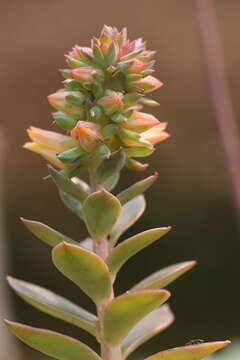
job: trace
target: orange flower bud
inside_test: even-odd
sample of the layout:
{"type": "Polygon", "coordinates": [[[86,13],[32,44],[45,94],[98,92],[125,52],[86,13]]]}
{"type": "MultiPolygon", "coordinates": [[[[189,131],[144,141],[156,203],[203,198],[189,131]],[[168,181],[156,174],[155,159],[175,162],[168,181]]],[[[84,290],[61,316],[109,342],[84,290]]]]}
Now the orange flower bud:
{"type": "Polygon", "coordinates": [[[167,125],[166,121],[165,123],[161,123],[144,132],[141,134],[142,138],[143,138],[148,141],[153,145],[166,139],[170,137],[170,134],[164,131],[166,129],[167,125]]]}
{"type": "Polygon", "coordinates": [[[45,159],[55,166],[62,169],[66,168],[67,166],[57,158],[57,151],[54,150],[41,144],[40,144],[33,142],[26,142],[23,147],[40,155],[45,159]]]}
{"type": "Polygon", "coordinates": [[[31,126],[27,131],[28,134],[31,140],[36,143],[43,145],[44,147],[49,148],[55,151],[56,152],[62,152],[70,148],[75,144],[73,144],[69,142],[73,139],[69,136],[68,136],[55,132],[46,130],[31,126]]]}
{"type": "Polygon", "coordinates": [[[164,84],[156,78],[152,76],[149,75],[138,81],[138,85],[145,91],[145,93],[151,92],[159,88],[164,84]]]}
{"type": "Polygon", "coordinates": [[[84,111],[80,107],[72,105],[66,101],[66,97],[70,95],[72,95],[79,98],[79,101],[84,100],[84,96],[79,93],[80,92],[74,91],[69,92],[67,91],[60,91],[55,93],[48,96],[48,100],[51,105],[56,109],[65,113],[73,117],[78,117],[78,118],[83,115],[84,111]]]}
{"type": "MultiPolygon", "coordinates": [[[[164,131],[167,126],[167,123],[159,123],[158,125],[154,126],[148,130],[141,133],[141,139],[147,141],[152,145],[153,145],[168,138],[170,135],[166,132],[164,131]]],[[[125,137],[122,137],[122,141],[127,145],[133,147],[142,147],[147,145],[145,145],[125,137]]]]}
{"type": "Polygon", "coordinates": [[[125,123],[124,122],[122,126],[130,130],[137,132],[142,132],[147,130],[159,124],[160,123],[158,119],[152,115],[147,113],[142,112],[134,111],[130,118],[125,123]]]}
{"type": "Polygon", "coordinates": [[[110,90],[106,90],[105,96],[101,98],[98,100],[98,104],[102,106],[106,114],[106,115],[110,115],[117,111],[121,110],[123,107],[123,95],[121,92],[117,92],[110,90]]]}
{"type": "Polygon", "coordinates": [[[93,69],[85,67],[82,67],[75,69],[71,71],[71,73],[74,79],[81,83],[85,83],[87,82],[92,83],[94,80],[94,74],[97,72],[93,70],[93,69]]]}
{"type": "Polygon", "coordinates": [[[71,136],[77,140],[82,148],[87,152],[91,152],[96,146],[102,138],[102,136],[100,130],[101,129],[100,125],[99,125],[95,123],[83,121],[78,121],[77,125],[75,127],[71,132],[71,136]]]}

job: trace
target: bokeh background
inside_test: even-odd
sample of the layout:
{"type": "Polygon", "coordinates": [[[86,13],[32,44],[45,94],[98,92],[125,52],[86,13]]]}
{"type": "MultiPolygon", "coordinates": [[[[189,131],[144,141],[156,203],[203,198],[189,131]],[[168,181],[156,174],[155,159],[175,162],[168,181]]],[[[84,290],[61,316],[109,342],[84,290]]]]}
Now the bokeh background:
{"type": "MultiPolygon", "coordinates": [[[[172,225],[173,229],[169,235],[129,261],[120,274],[117,284],[118,293],[125,290],[143,277],[164,266],[183,261],[194,259],[198,261],[198,266],[169,287],[172,293],[170,304],[176,315],[176,320],[173,326],[141,347],[131,358],[139,358],[170,346],[178,346],[196,338],[207,340],[230,339],[240,336],[240,317],[239,313],[240,293],[239,285],[240,261],[239,221],[236,217],[223,149],[212,105],[194,8],[194,0],[102,1],[63,0],[35,1],[25,0],[19,1],[9,0],[1,4],[1,121],[3,136],[1,154],[4,158],[3,175],[3,223],[5,234],[2,238],[8,257],[2,280],[7,272],[16,277],[50,288],[89,309],[94,310],[87,298],[59,274],[51,262],[50,249],[31,235],[20,222],[19,216],[41,221],[77,239],[85,238],[86,229],[61,203],[54,185],[42,179],[47,174],[45,162],[37,156],[22,149],[22,145],[27,139],[24,129],[31,125],[54,129],[46,96],[60,87],[61,77],[57,70],[65,66],[64,56],[75,43],[88,47],[91,36],[99,33],[103,24],[128,27],[130,38],[143,37],[148,40],[148,47],[157,50],[157,76],[166,84],[154,96],[162,105],[152,112],[162,121],[168,121],[171,139],[159,145],[155,154],[149,159],[151,164],[145,174],[124,173],[119,189],[157,169],[160,174],[159,180],[147,194],[148,209],[142,218],[126,235],[131,235],[144,229],[158,226],[172,225]]],[[[225,68],[238,125],[240,105],[239,101],[240,79],[239,67],[240,53],[239,41],[240,25],[239,21],[240,1],[217,0],[215,5],[225,60],[225,68]]],[[[81,338],[96,347],[95,342],[82,331],[31,308],[9,292],[4,282],[1,292],[6,291],[12,310],[10,318],[35,326],[48,328],[81,338]]],[[[18,359],[44,360],[48,358],[18,344],[18,359]]]]}

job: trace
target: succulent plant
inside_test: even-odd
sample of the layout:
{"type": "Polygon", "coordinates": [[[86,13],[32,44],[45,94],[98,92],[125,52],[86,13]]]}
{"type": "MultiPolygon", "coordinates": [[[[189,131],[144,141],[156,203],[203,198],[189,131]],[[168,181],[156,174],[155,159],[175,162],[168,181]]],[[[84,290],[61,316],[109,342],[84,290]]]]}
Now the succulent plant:
{"type": "MultiPolygon", "coordinates": [[[[142,180],[115,195],[111,193],[118,181],[123,167],[141,171],[148,167],[134,158],[147,156],[153,153],[155,144],[169,137],[165,131],[166,123],[159,122],[154,116],[141,111],[144,106],[158,106],[157,102],[147,97],[148,93],[160,87],[162,83],[153,76],[153,51],[146,50],[146,44],[140,39],[128,41],[126,28],[119,32],[116,28],[104,26],[99,38],[93,37],[90,48],[75,46],[66,57],[70,69],[60,70],[64,78],[63,88],[48,97],[50,104],[58,111],[53,113],[54,122],[66,132],[66,134],[30,127],[28,131],[31,142],[24,144],[26,148],[39,154],[59,170],[49,165],[49,176],[56,185],[63,203],[86,224],[90,237],[78,242],[40,222],[22,219],[26,227],[39,239],[52,247],[52,260],[57,269],[78,287],[92,300],[96,307],[96,315],[90,312],[51,291],[36,285],[9,277],[9,284],[18,295],[29,304],[46,313],[83,329],[96,338],[101,348],[100,355],[78,340],[49,330],[35,328],[6,320],[7,327],[19,338],[31,347],[53,358],[61,360],[123,360],[143,343],[169,326],[174,320],[174,315],[166,303],[171,293],[163,288],[195,266],[195,261],[187,261],[164,268],[141,281],[121,295],[114,297],[114,283],[120,269],[132,256],[158,240],[170,231],[170,227],[163,227],[146,230],[118,243],[119,239],[125,231],[139,219],[146,207],[143,193],[157,180],[157,173],[142,180]],[[88,183],[79,177],[84,171],[88,176],[88,183]]],[[[149,357],[145,360],[199,360],[219,349],[228,345],[229,341],[220,341],[207,343],[193,344],[160,352],[149,357]]]]}

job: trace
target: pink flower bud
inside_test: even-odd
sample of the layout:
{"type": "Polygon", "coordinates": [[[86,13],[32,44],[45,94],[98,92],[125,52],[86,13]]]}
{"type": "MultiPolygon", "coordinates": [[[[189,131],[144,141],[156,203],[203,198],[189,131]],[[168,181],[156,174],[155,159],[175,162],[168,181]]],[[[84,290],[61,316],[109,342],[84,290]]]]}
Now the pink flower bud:
{"type": "Polygon", "coordinates": [[[123,127],[136,132],[142,132],[147,130],[159,124],[160,123],[158,119],[152,115],[147,113],[142,112],[134,111],[130,118],[125,122],[127,123],[123,123],[123,127]]]}
{"type": "Polygon", "coordinates": [[[135,59],[132,63],[129,69],[128,70],[129,74],[130,72],[137,73],[138,73],[144,70],[146,66],[147,65],[143,62],[139,60],[135,59]]]}
{"type": "Polygon", "coordinates": [[[93,69],[85,67],[82,67],[75,69],[71,71],[71,73],[74,79],[81,83],[92,83],[94,80],[94,74],[96,74],[96,70],[95,72],[93,69]]]}
{"type": "Polygon", "coordinates": [[[98,104],[102,106],[106,114],[106,115],[110,115],[117,111],[121,110],[123,107],[123,94],[119,92],[116,92],[111,90],[107,90],[104,97],[103,97],[98,100],[98,104]]]}
{"type": "Polygon", "coordinates": [[[145,93],[151,92],[159,88],[164,84],[156,78],[152,76],[149,75],[144,78],[139,80],[137,84],[145,91],[145,93]]]}
{"type": "Polygon", "coordinates": [[[99,125],[95,123],[83,121],[78,121],[77,125],[75,127],[71,132],[71,136],[78,141],[80,145],[85,151],[90,152],[91,152],[102,139],[102,136],[100,130],[101,129],[100,125],[99,125]]]}
{"type": "Polygon", "coordinates": [[[74,145],[73,142],[72,138],[69,136],[64,135],[60,133],[49,131],[35,127],[31,126],[27,131],[28,134],[31,140],[36,143],[43,145],[43,146],[53,150],[56,152],[62,152],[66,150],[67,150],[74,145]]]}

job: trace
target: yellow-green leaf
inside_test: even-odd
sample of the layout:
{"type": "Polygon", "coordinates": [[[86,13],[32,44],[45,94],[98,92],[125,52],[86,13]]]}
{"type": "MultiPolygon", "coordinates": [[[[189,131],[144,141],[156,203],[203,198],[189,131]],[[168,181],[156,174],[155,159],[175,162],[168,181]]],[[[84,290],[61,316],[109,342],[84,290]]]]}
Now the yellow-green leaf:
{"type": "Polygon", "coordinates": [[[34,349],[39,351],[44,354],[58,360],[102,360],[93,350],[91,350],[88,346],[77,340],[59,333],[48,330],[36,328],[28,326],[18,323],[12,322],[5,320],[5,323],[11,332],[26,344],[34,349]]]}
{"type": "Polygon", "coordinates": [[[128,293],[115,298],[112,302],[107,305],[103,318],[103,337],[109,344],[114,345],[118,344],[126,337],[129,332],[139,321],[156,308],[162,304],[169,298],[170,294],[167,290],[146,290],[133,293],[128,293]]]}
{"type": "Polygon", "coordinates": [[[84,191],[83,187],[78,185],[58,171],[53,168],[52,166],[48,166],[50,175],[57,186],[61,191],[72,196],[77,199],[77,200],[82,201],[87,197],[88,193],[84,191]]]}
{"type": "Polygon", "coordinates": [[[130,186],[130,187],[118,194],[118,196],[117,196],[120,201],[122,205],[126,203],[135,197],[141,194],[147,190],[156,180],[158,176],[158,175],[156,172],[155,174],[130,186]]]}
{"type": "Polygon", "coordinates": [[[83,212],[87,227],[92,237],[96,240],[98,240],[110,233],[120,214],[121,210],[121,205],[118,199],[110,193],[105,190],[101,190],[93,193],[87,197],[83,204],[83,212]]]}
{"type": "Polygon", "coordinates": [[[171,325],[174,319],[174,316],[170,309],[168,305],[164,305],[159,308],[154,310],[140,321],[129,333],[122,343],[123,353],[125,358],[131,353],[138,347],[145,342],[171,325]]]}
{"type": "Polygon", "coordinates": [[[158,228],[148,230],[131,237],[124,241],[114,248],[112,252],[109,256],[106,261],[111,273],[115,275],[126,261],[131,257],[141,250],[154,242],[167,233],[168,233],[171,227],[164,227],[158,228]]]}
{"type": "Polygon", "coordinates": [[[133,291],[145,289],[158,289],[166,287],[169,284],[175,280],[196,265],[196,261],[186,261],[188,262],[184,262],[167,267],[156,272],[141,281],[133,287],[130,291],[133,291]]]}
{"type": "Polygon", "coordinates": [[[200,360],[213,353],[214,352],[223,348],[230,344],[230,341],[220,341],[218,342],[211,342],[194,345],[185,346],[162,351],[147,358],[144,360],[200,360]]]}
{"type": "Polygon", "coordinates": [[[66,299],[44,288],[31,283],[30,283],[9,277],[7,279],[12,289],[24,300],[31,305],[40,310],[48,314],[77,326],[87,331],[96,337],[97,331],[96,325],[97,321],[97,317],[89,312],[80,307],[66,299]]]}
{"type": "Polygon", "coordinates": [[[99,303],[106,298],[110,296],[112,290],[110,276],[108,268],[103,260],[98,256],[92,252],[74,245],[70,244],[64,242],[56,246],[53,250],[53,262],[60,272],[61,272],[83,290],[95,303],[99,303]]]}
{"type": "Polygon", "coordinates": [[[117,241],[120,236],[140,218],[144,211],[146,207],[146,203],[143,195],[139,195],[124,205],[122,207],[121,213],[111,232],[110,237],[110,242],[114,245],[117,241]]]}
{"type": "Polygon", "coordinates": [[[29,220],[22,218],[21,219],[22,221],[27,228],[38,238],[49,245],[53,247],[63,241],[71,243],[76,245],[80,244],[50,227],[42,223],[37,221],[29,220]]]}

